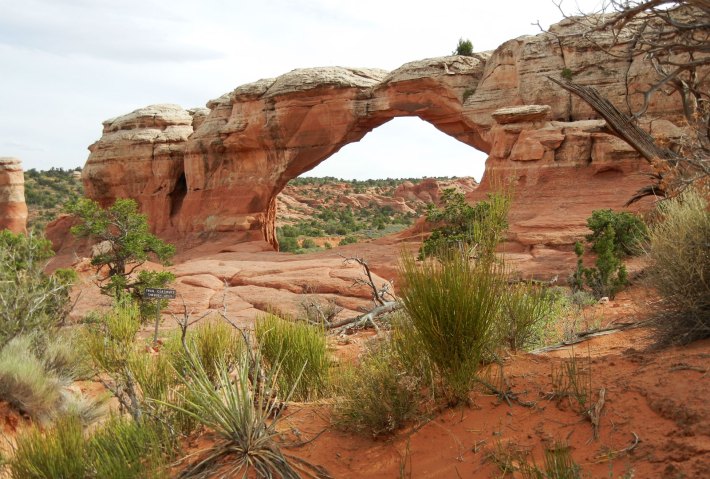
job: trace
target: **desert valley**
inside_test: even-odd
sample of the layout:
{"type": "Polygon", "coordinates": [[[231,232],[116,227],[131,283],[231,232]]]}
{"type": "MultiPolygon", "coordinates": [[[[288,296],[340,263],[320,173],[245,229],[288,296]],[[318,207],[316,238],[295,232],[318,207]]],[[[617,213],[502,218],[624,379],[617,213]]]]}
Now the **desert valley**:
{"type": "Polygon", "coordinates": [[[704,0],[633,2],[603,16],[568,17],[539,34],[511,39],[492,51],[473,52],[462,39],[452,55],[409,62],[396,69],[333,67],[302,68],[240,86],[194,109],[161,102],[106,120],[83,168],[23,171],[20,159],[0,157],[0,429],[0,478],[48,478],[330,477],[335,478],[710,478],[710,283],[710,174],[710,4],[704,0]],[[483,176],[350,180],[306,176],[309,171],[397,117],[416,117],[487,156],[483,176]]]}

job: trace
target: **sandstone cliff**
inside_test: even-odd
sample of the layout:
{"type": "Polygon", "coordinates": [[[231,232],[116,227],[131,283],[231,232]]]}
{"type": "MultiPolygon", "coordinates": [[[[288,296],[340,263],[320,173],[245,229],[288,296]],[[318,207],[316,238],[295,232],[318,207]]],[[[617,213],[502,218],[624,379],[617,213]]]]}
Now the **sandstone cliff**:
{"type": "MultiPolygon", "coordinates": [[[[594,87],[625,111],[642,101],[637,89],[649,83],[655,74],[639,55],[629,62],[601,54],[571,21],[563,21],[547,33],[510,40],[491,53],[469,57],[451,56],[408,63],[391,72],[336,67],[303,69],[242,86],[208,103],[208,110],[188,111],[173,105],[155,105],[106,122],[102,138],[90,147],[91,153],[83,173],[87,194],[106,204],[118,197],[135,197],[149,216],[156,232],[173,239],[194,237],[217,232],[243,232],[246,238],[263,238],[275,245],[276,197],[289,180],[315,167],[348,143],[358,141],[371,130],[398,116],[417,116],[459,140],[489,154],[482,186],[469,195],[473,200],[504,183],[514,183],[515,195],[510,216],[511,232],[508,251],[536,256],[569,245],[584,232],[584,221],[594,208],[619,208],[645,181],[646,164],[622,141],[615,138],[589,107],[554,84],[547,78],[568,70],[576,82],[594,87]]],[[[681,131],[672,123],[680,119],[681,106],[678,97],[663,94],[653,100],[642,122],[654,133],[671,137],[681,131]]],[[[611,38],[601,33],[593,42],[609,46],[611,38]]],[[[615,49],[633,48],[632,43],[620,43],[615,49]]]]}
{"type": "Polygon", "coordinates": [[[0,157],[0,230],[7,229],[16,233],[25,233],[28,214],[27,206],[25,202],[24,189],[24,178],[20,160],[14,158],[4,157],[0,157]]]}

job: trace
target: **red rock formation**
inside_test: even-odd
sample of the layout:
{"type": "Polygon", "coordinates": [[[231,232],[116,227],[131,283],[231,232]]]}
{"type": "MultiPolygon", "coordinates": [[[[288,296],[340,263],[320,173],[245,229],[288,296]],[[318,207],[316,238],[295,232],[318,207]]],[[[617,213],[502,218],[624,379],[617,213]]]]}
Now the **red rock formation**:
{"type": "Polygon", "coordinates": [[[25,233],[28,215],[28,210],[25,202],[24,189],[24,177],[20,160],[14,158],[4,157],[0,157],[0,230],[7,229],[15,233],[25,233]]]}
{"type": "MultiPolygon", "coordinates": [[[[649,83],[655,74],[640,56],[630,62],[602,55],[571,21],[564,21],[552,28],[552,33],[514,39],[500,46],[492,55],[444,57],[409,63],[392,72],[334,67],[295,70],[282,76],[245,85],[208,103],[209,112],[189,112],[174,106],[155,106],[106,122],[102,139],[93,145],[84,175],[87,194],[106,203],[122,195],[138,199],[157,231],[165,236],[203,236],[207,233],[242,231],[249,238],[260,237],[275,245],[276,196],[289,180],[309,170],[345,146],[396,116],[418,116],[459,140],[490,154],[481,187],[470,196],[475,199],[504,183],[516,184],[511,214],[511,250],[534,256],[540,248],[567,246],[584,231],[584,219],[596,208],[620,208],[642,182],[646,164],[623,142],[611,135],[588,106],[547,79],[567,69],[578,83],[594,86],[619,107],[627,110],[627,82],[631,108],[642,100],[635,88],[649,83]]],[[[654,134],[673,130],[682,110],[678,97],[663,95],[652,102],[644,118],[654,134]]],[[[611,38],[602,32],[594,42],[609,45],[611,38]]],[[[614,46],[622,51],[631,44],[614,46]]]]}
{"type": "Polygon", "coordinates": [[[172,227],[174,214],[178,212],[186,191],[184,172],[184,143],[193,131],[193,122],[198,125],[205,118],[205,109],[187,111],[177,105],[152,105],[135,111],[127,115],[105,121],[102,138],[88,148],[92,152],[82,174],[86,195],[96,200],[104,206],[110,205],[117,197],[134,198],[140,203],[143,212],[147,214],[155,231],[164,232],[172,227]]]}

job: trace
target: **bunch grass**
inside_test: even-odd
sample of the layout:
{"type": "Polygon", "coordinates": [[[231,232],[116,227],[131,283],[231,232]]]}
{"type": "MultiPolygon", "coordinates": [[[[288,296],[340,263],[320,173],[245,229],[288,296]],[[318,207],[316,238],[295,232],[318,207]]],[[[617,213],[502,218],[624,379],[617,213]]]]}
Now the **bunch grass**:
{"type": "Polygon", "coordinates": [[[469,401],[468,394],[475,380],[479,365],[486,352],[495,348],[495,325],[501,309],[504,290],[504,277],[501,265],[494,261],[471,262],[467,255],[452,250],[439,261],[428,260],[418,263],[411,254],[402,254],[400,270],[404,281],[401,299],[404,308],[423,347],[423,353],[428,356],[442,380],[450,402],[469,401]]]}
{"type": "Polygon", "coordinates": [[[651,265],[648,269],[648,281],[660,294],[666,306],[658,322],[658,334],[661,342],[683,344],[710,336],[710,214],[707,197],[697,190],[689,188],[679,197],[662,202],[658,208],[658,221],[650,227],[647,255],[651,265]]]}
{"type": "Polygon", "coordinates": [[[289,321],[271,314],[258,317],[255,326],[255,334],[260,353],[271,370],[279,370],[277,381],[280,391],[293,391],[292,398],[299,401],[313,400],[323,396],[327,392],[330,361],[328,357],[326,339],[324,330],[320,327],[300,322],[289,321]]]}
{"type": "Polygon", "coordinates": [[[376,346],[369,350],[357,365],[345,365],[339,373],[336,389],[338,398],[334,408],[334,418],[337,425],[343,429],[366,433],[374,437],[393,432],[401,427],[408,421],[416,417],[421,400],[419,380],[414,376],[408,375],[391,346],[385,343],[376,346]]]}

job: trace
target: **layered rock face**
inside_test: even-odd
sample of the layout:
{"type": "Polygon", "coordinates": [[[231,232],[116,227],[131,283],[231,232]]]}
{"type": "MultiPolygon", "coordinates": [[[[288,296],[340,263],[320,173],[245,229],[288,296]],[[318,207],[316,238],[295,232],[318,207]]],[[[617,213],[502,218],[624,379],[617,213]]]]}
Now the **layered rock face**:
{"type": "MultiPolygon", "coordinates": [[[[596,208],[619,208],[645,181],[646,164],[623,142],[612,135],[589,107],[554,84],[547,76],[559,77],[563,70],[580,84],[592,85],[624,111],[639,105],[643,96],[635,92],[651,82],[655,74],[639,56],[630,61],[600,53],[572,21],[565,21],[552,28],[552,34],[523,37],[507,42],[490,54],[445,57],[408,63],[394,71],[332,67],[296,70],[279,77],[244,85],[207,104],[208,111],[187,111],[173,105],[152,106],[104,123],[104,136],[93,146],[83,175],[87,194],[107,204],[117,197],[136,197],[158,233],[173,238],[216,232],[244,232],[245,239],[264,238],[275,246],[276,197],[289,180],[315,167],[345,145],[359,140],[368,132],[397,116],[418,116],[448,135],[489,154],[481,187],[470,195],[473,200],[506,183],[515,185],[511,215],[511,250],[534,254],[540,249],[569,245],[584,231],[584,219],[596,208]]],[[[672,122],[680,119],[682,109],[678,97],[662,94],[652,100],[644,120],[653,133],[679,131],[672,122]]],[[[610,46],[611,37],[600,34],[595,43],[610,46]]],[[[613,46],[619,52],[633,47],[629,42],[613,46]]]]}
{"type": "Polygon", "coordinates": [[[14,158],[4,157],[0,157],[0,230],[7,229],[15,233],[25,233],[26,229],[28,214],[27,206],[25,202],[24,187],[24,176],[20,160],[14,158]]]}
{"type": "Polygon", "coordinates": [[[172,226],[171,220],[179,209],[186,192],[186,184],[184,174],[184,154],[186,141],[208,111],[204,109],[188,111],[177,105],[164,104],[145,107],[123,116],[105,121],[101,139],[89,147],[91,154],[82,174],[86,195],[104,206],[111,205],[116,198],[132,198],[138,201],[144,213],[148,214],[154,230],[161,233],[172,226]]]}

